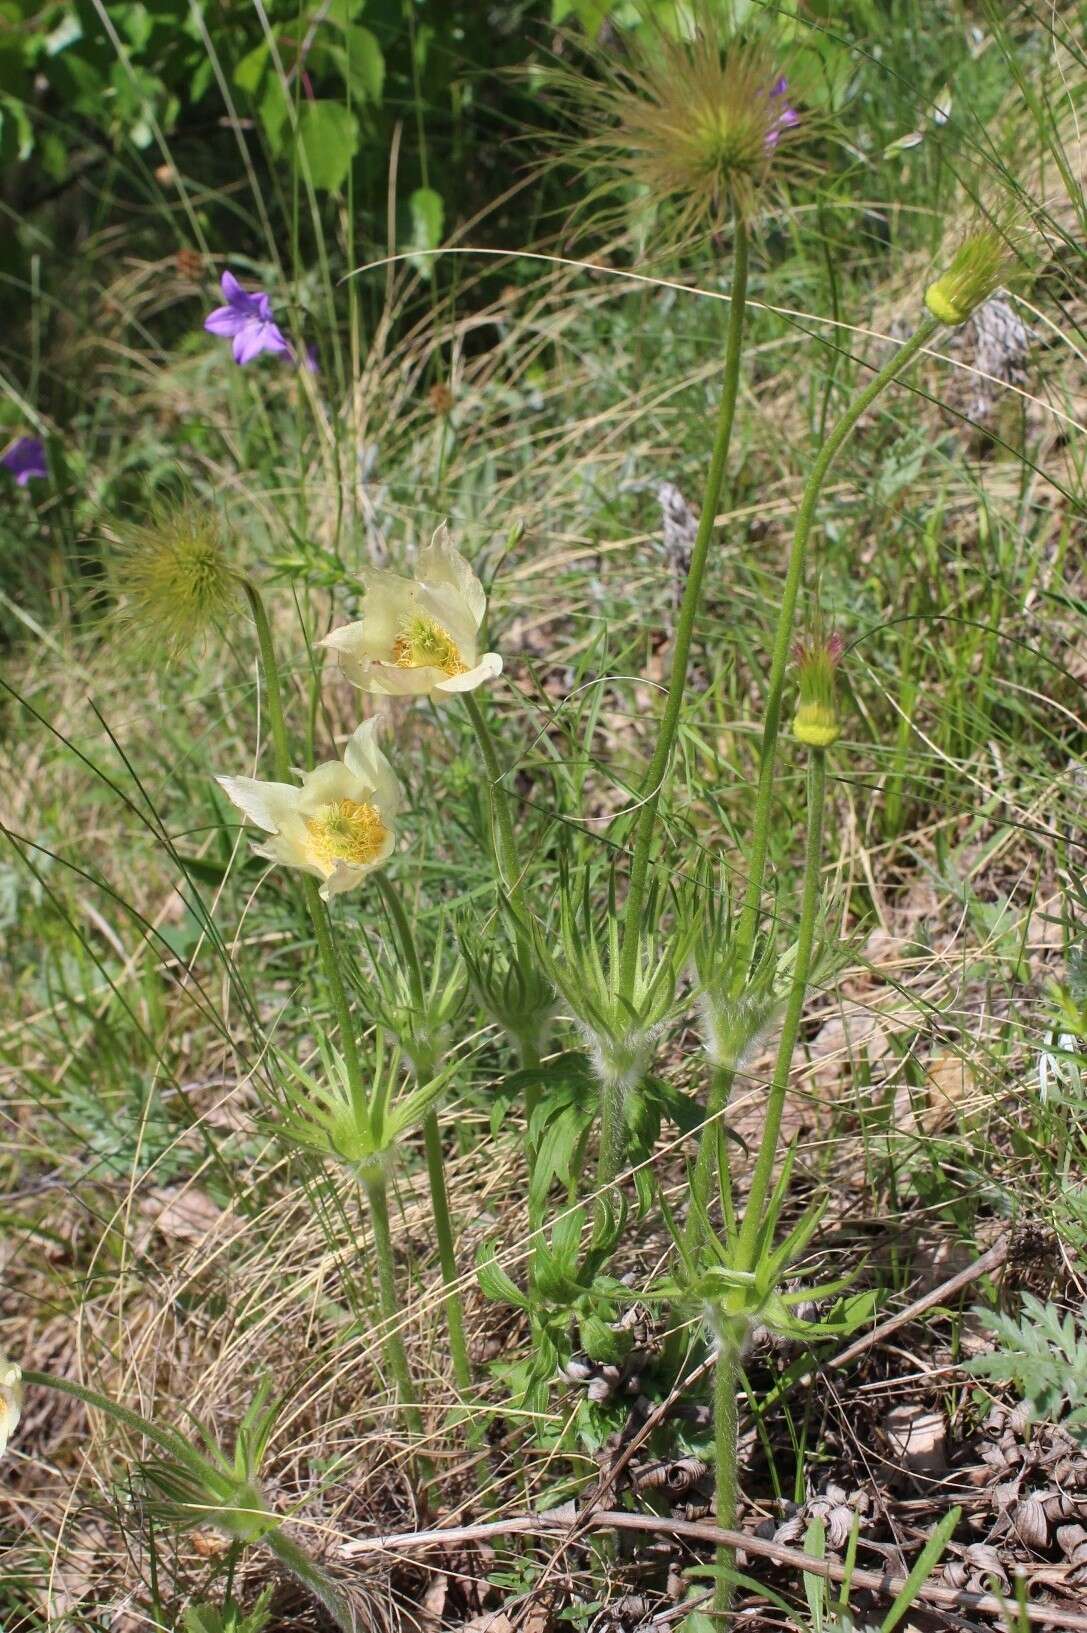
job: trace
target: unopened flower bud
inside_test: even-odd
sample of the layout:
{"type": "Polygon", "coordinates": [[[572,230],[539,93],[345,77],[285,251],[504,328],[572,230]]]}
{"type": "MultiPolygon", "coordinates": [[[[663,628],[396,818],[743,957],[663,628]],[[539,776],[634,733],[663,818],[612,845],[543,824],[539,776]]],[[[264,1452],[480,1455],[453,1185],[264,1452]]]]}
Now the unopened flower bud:
{"type": "Polygon", "coordinates": [[[797,665],[799,697],[793,724],[793,735],[800,742],[814,748],[825,749],[831,746],[841,734],[836,701],[836,672],[844,651],[844,642],[841,634],[835,633],[826,638],[815,636],[798,643],[794,650],[794,658],[797,665]]]}
{"type": "Polygon", "coordinates": [[[984,223],[968,233],[960,242],[948,267],[925,291],[925,302],[930,312],[942,323],[952,327],[961,325],[1003,285],[1016,267],[1018,260],[1014,244],[1006,231],[990,223],[984,223]]]}

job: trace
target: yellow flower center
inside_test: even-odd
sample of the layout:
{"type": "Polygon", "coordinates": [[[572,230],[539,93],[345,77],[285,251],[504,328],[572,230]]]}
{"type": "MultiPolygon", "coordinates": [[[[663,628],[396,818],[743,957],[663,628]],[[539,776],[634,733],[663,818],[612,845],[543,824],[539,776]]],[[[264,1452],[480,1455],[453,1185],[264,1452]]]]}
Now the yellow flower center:
{"type": "Polygon", "coordinates": [[[374,805],[343,799],[326,806],[319,815],[306,817],[304,822],[310,837],[309,850],[312,861],[331,872],[337,860],[357,865],[373,862],[381,853],[388,831],[374,805]]]}
{"type": "Polygon", "coordinates": [[[435,667],[449,677],[467,673],[468,666],[463,662],[458,647],[448,632],[436,620],[420,614],[411,617],[404,622],[393,644],[393,661],[395,665],[406,668],[435,667]]]}

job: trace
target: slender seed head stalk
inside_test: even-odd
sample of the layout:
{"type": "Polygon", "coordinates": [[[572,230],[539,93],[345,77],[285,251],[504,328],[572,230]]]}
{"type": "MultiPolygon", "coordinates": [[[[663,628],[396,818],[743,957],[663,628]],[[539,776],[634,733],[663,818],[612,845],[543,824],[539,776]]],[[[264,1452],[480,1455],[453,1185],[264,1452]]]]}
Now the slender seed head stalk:
{"type": "Polygon", "coordinates": [[[984,221],[966,233],[959,243],[947,268],[925,291],[925,303],[931,313],[943,324],[954,327],[965,323],[976,309],[992,297],[1020,266],[1022,260],[1014,235],[998,223],[984,221]]]}
{"type": "Polygon", "coordinates": [[[212,508],[190,498],[159,505],[144,523],[115,522],[110,530],[113,547],[108,560],[108,580],[116,603],[108,616],[117,639],[130,645],[139,656],[168,663],[175,660],[220,629],[240,608],[240,581],[230,561],[221,520],[212,508]]]}
{"type": "Polygon", "coordinates": [[[735,211],[750,216],[759,192],[780,168],[799,116],[788,100],[788,81],[764,46],[724,41],[716,14],[704,3],[696,7],[692,25],[681,39],[648,27],[639,37],[623,42],[623,54],[590,52],[584,71],[561,69],[549,75],[551,87],[571,116],[574,132],[562,144],[562,155],[594,183],[588,199],[591,212],[617,186],[630,188],[646,210],[670,217],[671,230],[679,240],[724,228],[735,211]]]}
{"type": "Polygon", "coordinates": [[[798,704],[793,723],[793,735],[800,742],[812,748],[826,749],[834,743],[841,733],[836,699],[836,673],[844,651],[844,641],[840,634],[835,633],[825,638],[819,635],[806,638],[795,645],[793,654],[797,667],[799,690],[798,704]]]}

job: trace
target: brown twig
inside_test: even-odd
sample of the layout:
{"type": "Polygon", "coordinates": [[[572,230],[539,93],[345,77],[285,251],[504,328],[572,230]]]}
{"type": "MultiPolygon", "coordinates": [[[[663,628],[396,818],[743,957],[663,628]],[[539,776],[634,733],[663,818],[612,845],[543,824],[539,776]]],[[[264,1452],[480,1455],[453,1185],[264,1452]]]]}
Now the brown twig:
{"type": "Polygon", "coordinates": [[[874,1327],[835,1356],[821,1365],[823,1369],[844,1367],[854,1360],[866,1350],[879,1342],[926,1310],[952,1296],[982,1276],[1000,1267],[1008,1256],[1009,1238],[1005,1235],[971,1265],[958,1272],[887,1320],[874,1327]]]}
{"type": "MultiPolygon", "coordinates": [[[[893,1599],[907,1585],[905,1576],[846,1568],[836,1562],[813,1557],[796,1548],[738,1531],[727,1530],[710,1523],[603,1509],[588,1517],[587,1530],[607,1529],[669,1534],[680,1538],[735,1549],[788,1568],[834,1582],[848,1582],[852,1588],[871,1591],[893,1599]]],[[[355,1558],[372,1553],[422,1550],[515,1534],[548,1535],[571,1526],[567,1516],[523,1515],[469,1526],[364,1538],[343,1545],[342,1557],[355,1558]]],[[[994,1595],[980,1594],[926,1583],[916,1590],[916,1603],[947,1610],[1003,1617],[1009,1607],[994,1595]]],[[[1087,1615],[1048,1606],[1025,1605],[1021,1611],[1029,1624],[1065,1629],[1072,1633],[1087,1633],[1087,1615]]]]}

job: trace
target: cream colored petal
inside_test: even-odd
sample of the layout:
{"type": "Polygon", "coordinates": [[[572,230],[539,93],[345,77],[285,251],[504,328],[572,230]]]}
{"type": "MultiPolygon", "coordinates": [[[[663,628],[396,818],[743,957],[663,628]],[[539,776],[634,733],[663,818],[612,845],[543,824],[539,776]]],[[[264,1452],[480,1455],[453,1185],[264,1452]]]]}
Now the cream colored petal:
{"type": "Polygon", "coordinates": [[[482,622],[486,609],[486,596],[481,583],[467,561],[453,545],[446,523],[444,521],[435,532],[429,545],[418,553],[416,577],[427,586],[452,586],[464,603],[477,629],[482,622]]]}
{"type": "Polygon", "coordinates": [[[372,695],[387,696],[423,696],[431,693],[438,681],[446,678],[444,671],[434,667],[402,667],[390,664],[355,665],[347,674],[352,683],[372,695]]]}
{"type": "Polygon", "coordinates": [[[331,803],[345,799],[360,800],[368,797],[369,790],[360,788],[359,780],[341,760],[322,762],[305,775],[299,807],[305,816],[313,815],[331,803]]]}
{"type": "Polygon", "coordinates": [[[500,655],[492,652],[484,654],[477,666],[465,673],[450,677],[443,677],[435,689],[439,693],[461,693],[470,691],[500,675],[503,667],[503,661],[500,655]]]}
{"type": "Polygon", "coordinates": [[[253,847],[254,854],[272,862],[299,869],[319,878],[324,878],[324,870],[312,861],[306,844],[307,834],[303,826],[299,823],[296,829],[288,833],[281,833],[271,837],[265,842],[253,847]]]}
{"type": "Polygon", "coordinates": [[[379,722],[376,718],[361,722],[344,749],[344,765],[359,783],[367,787],[384,820],[389,821],[395,818],[401,803],[400,785],[389,761],[376,742],[379,722]]]}
{"type": "Polygon", "coordinates": [[[289,784],[265,782],[250,778],[217,777],[217,780],[231,801],[255,824],[270,833],[278,832],[299,809],[303,791],[289,784]]]}

